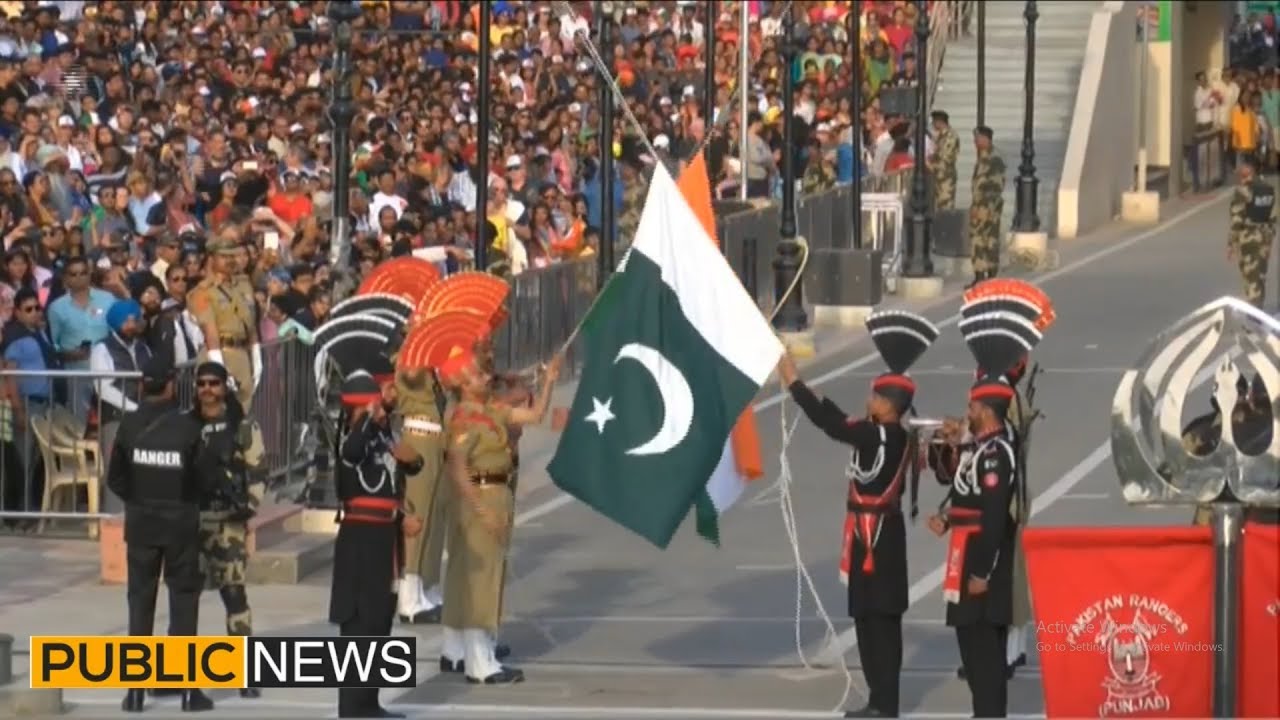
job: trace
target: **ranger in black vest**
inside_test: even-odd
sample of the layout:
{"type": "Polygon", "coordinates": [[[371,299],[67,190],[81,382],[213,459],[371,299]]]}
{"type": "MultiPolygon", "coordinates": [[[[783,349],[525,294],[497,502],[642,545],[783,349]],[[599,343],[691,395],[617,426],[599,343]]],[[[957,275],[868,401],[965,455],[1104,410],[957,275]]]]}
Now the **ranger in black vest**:
{"type": "Polygon", "coordinates": [[[1230,230],[1228,242],[1228,258],[1237,262],[1243,280],[1245,298],[1256,307],[1262,308],[1265,297],[1266,276],[1272,244],[1276,234],[1276,195],[1274,187],[1267,181],[1257,176],[1255,159],[1242,159],[1237,170],[1239,182],[1232,197],[1230,208],[1230,230]]]}
{"type": "Polygon", "coordinates": [[[845,713],[845,717],[897,717],[899,708],[899,685],[903,652],[902,617],[909,605],[905,526],[900,499],[910,483],[912,518],[916,513],[915,501],[918,479],[914,436],[902,425],[902,418],[911,409],[916,385],[905,373],[938,337],[938,329],[924,317],[902,311],[880,311],[869,316],[865,324],[889,371],[873,380],[865,418],[850,417],[828,398],[819,399],[799,377],[792,359],[784,354],[778,374],[805,415],[829,437],[852,448],[845,474],[848,485],[840,571],[848,587],[848,613],[854,620],[862,670],[870,692],[866,707],[845,713]]]}
{"type": "MultiPolygon", "coordinates": [[[[967,419],[973,447],[954,463],[950,456],[955,449],[931,459],[940,481],[949,485],[947,516],[935,515],[929,519],[929,528],[940,537],[950,531],[943,583],[947,625],[955,630],[975,717],[1005,717],[1007,710],[1006,636],[1013,617],[1013,567],[1018,521],[1014,513],[1018,460],[1007,417],[1016,393],[1005,377],[1040,340],[1040,332],[1031,321],[1010,312],[997,311],[964,313],[961,330],[979,366],[978,379],[970,391],[967,419]]],[[[959,440],[948,431],[948,441],[959,440]]]]}
{"type": "MultiPolygon", "coordinates": [[[[200,569],[199,504],[209,489],[209,477],[200,471],[200,426],[189,416],[178,411],[173,401],[172,363],[165,356],[151,360],[144,368],[143,399],[137,410],[125,414],[115,438],[106,479],[108,487],[126,503],[124,535],[127,547],[129,635],[152,636],[158,583],[162,567],[169,590],[170,616],[169,636],[189,636],[198,635],[198,604],[203,581],[200,569]]],[[[214,704],[199,689],[182,691],[183,711],[211,710],[214,704]]],[[[127,712],[142,712],[144,701],[143,690],[129,690],[121,707],[127,712]]]]}

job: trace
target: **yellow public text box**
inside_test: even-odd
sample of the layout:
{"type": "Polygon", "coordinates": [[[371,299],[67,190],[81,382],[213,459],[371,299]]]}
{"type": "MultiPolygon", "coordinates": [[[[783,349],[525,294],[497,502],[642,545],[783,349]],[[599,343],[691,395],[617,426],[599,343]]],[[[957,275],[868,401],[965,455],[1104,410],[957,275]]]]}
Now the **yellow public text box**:
{"type": "Polygon", "coordinates": [[[155,637],[81,636],[32,636],[30,643],[31,687],[71,689],[98,688],[214,689],[246,687],[247,638],[232,636],[159,636],[155,637]]]}

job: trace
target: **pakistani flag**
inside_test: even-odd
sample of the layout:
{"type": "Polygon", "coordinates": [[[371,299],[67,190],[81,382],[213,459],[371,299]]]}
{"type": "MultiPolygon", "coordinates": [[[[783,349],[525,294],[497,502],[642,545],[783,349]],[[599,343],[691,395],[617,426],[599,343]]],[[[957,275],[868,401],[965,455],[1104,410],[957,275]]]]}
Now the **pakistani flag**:
{"type": "Polygon", "coordinates": [[[630,253],[589,316],[583,330],[585,363],[570,415],[548,472],[558,487],[664,549],[720,464],[731,429],[772,371],[783,351],[780,343],[665,170],[659,165],[654,172],[644,210],[630,253]]]}

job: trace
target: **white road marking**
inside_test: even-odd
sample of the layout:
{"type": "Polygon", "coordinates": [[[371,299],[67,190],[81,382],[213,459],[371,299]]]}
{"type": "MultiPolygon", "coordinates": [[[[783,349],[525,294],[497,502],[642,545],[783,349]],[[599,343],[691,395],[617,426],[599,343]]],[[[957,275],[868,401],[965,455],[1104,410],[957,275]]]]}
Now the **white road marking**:
{"type": "MultiPolygon", "coordinates": [[[[673,615],[667,616],[514,616],[507,619],[506,623],[549,624],[604,624],[608,623],[629,624],[714,623],[737,624],[792,624],[797,619],[793,616],[772,616],[673,615]]],[[[935,626],[943,624],[944,620],[932,618],[904,618],[903,624],[910,626],[935,626]]],[[[816,616],[802,616],[801,622],[822,622],[823,618],[816,616]]],[[[841,618],[836,621],[850,625],[853,619],[841,618]]],[[[794,565],[787,565],[788,570],[794,565]]]]}
{"type": "MultiPolygon", "coordinates": [[[[824,720],[843,717],[843,713],[827,711],[803,711],[763,708],[741,709],[724,709],[708,707],[580,706],[552,706],[484,704],[414,704],[388,703],[387,709],[403,712],[414,718],[454,718],[461,716],[547,717],[700,718],[735,720],[739,719],[786,720],[824,720]]],[[[334,702],[256,700],[237,705],[234,709],[315,711],[321,717],[333,717],[334,702]]],[[[904,720],[960,720],[970,718],[970,713],[908,713],[899,715],[904,720]]],[[[119,697],[71,698],[74,703],[87,706],[119,706],[119,697]]],[[[1011,720],[1039,720],[1046,717],[1042,714],[1008,714],[1011,720]]]]}
{"type": "MultiPolygon", "coordinates": [[[[1132,237],[1107,247],[1035,278],[1028,278],[1029,282],[1038,285],[1078,270],[1164,232],[1175,225],[1219,203],[1229,195],[1225,192],[1218,197],[1187,209],[1164,222],[1132,237]]],[[[561,493],[552,498],[523,512],[517,514],[514,522],[518,527],[548,514],[575,501],[572,496],[561,493]]],[[[879,353],[872,352],[807,381],[809,387],[817,387],[880,359],[879,353]]],[[[790,396],[785,393],[780,393],[756,403],[753,407],[758,412],[779,404],[790,396]]],[[[940,330],[958,323],[961,315],[955,314],[935,323],[940,330]]],[[[776,486],[776,482],[756,493],[758,498],[776,486]]],[[[960,297],[958,293],[949,297],[960,297]]]]}

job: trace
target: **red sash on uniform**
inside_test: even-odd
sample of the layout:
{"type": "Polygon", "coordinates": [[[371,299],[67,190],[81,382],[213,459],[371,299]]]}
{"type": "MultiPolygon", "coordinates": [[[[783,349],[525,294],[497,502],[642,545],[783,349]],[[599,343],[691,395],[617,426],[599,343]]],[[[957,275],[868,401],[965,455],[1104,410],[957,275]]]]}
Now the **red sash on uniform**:
{"type": "Polygon", "coordinates": [[[944,600],[949,603],[959,603],[965,578],[964,565],[968,539],[980,530],[981,510],[954,507],[948,509],[948,517],[950,525],[950,533],[943,586],[944,600]]]}
{"type": "Polygon", "coordinates": [[[856,480],[849,480],[846,518],[844,523],[840,561],[840,575],[842,582],[847,584],[852,568],[853,540],[855,533],[861,538],[865,551],[861,572],[868,575],[875,573],[873,554],[878,529],[885,513],[893,508],[900,496],[907,467],[912,460],[910,456],[911,447],[908,443],[895,475],[888,488],[879,495],[863,495],[858,492],[856,480]]]}

